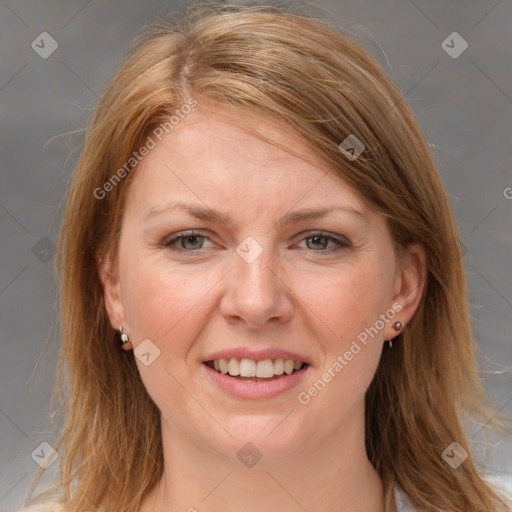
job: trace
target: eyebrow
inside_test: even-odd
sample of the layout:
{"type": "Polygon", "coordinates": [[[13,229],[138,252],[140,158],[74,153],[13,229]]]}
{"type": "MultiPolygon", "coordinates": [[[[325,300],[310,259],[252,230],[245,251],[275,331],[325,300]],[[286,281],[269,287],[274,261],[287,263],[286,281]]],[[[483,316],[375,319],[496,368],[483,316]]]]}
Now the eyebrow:
{"type": "MultiPolygon", "coordinates": [[[[218,221],[223,223],[228,226],[232,226],[233,222],[231,217],[227,214],[211,208],[188,203],[174,201],[162,206],[155,206],[149,209],[144,215],[144,222],[164,212],[171,210],[181,210],[198,219],[218,221]]],[[[320,218],[336,212],[341,212],[349,214],[366,222],[367,220],[363,213],[349,206],[341,205],[331,205],[326,207],[297,210],[286,214],[277,222],[281,225],[287,225],[307,220],[320,218]]]]}

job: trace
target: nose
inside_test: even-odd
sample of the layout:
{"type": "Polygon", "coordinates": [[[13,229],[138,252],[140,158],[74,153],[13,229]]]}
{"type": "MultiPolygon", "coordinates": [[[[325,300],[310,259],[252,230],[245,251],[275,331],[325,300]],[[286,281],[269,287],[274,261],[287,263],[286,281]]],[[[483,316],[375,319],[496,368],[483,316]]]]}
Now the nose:
{"type": "Polygon", "coordinates": [[[220,304],[220,312],[229,324],[240,324],[251,329],[257,329],[272,324],[282,324],[289,320],[293,313],[292,292],[285,282],[283,268],[279,265],[278,256],[274,255],[272,250],[267,248],[252,262],[247,261],[236,252],[233,256],[233,269],[228,275],[227,287],[220,304]]]}

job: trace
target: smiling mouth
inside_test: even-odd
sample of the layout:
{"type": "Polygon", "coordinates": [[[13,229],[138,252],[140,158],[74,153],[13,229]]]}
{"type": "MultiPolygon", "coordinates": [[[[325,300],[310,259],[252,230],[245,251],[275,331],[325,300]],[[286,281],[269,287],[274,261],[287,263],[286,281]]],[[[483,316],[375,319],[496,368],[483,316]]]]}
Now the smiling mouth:
{"type": "Polygon", "coordinates": [[[232,358],[228,359],[220,359],[207,361],[203,363],[218,373],[240,380],[247,381],[270,381],[286,377],[307,367],[307,363],[299,361],[280,359],[268,359],[260,361],[245,359],[232,358]]]}

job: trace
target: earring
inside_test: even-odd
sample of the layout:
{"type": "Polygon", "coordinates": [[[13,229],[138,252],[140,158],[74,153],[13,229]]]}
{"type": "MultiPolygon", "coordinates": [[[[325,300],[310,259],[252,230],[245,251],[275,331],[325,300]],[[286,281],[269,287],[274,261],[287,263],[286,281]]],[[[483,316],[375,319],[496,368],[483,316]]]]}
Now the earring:
{"type": "MultiPolygon", "coordinates": [[[[393,328],[397,331],[401,331],[403,327],[403,326],[402,322],[398,321],[393,324],[393,328]]],[[[390,349],[392,348],[392,339],[391,339],[387,341],[390,349]]]]}
{"type": "Polygon", "coordinates": [[[121,325],[116,332],[116,333],[118,337],[118,341],[122,348],[130,349],[132,347],[127,334],[123,332],[123,328],[121,325]]]}

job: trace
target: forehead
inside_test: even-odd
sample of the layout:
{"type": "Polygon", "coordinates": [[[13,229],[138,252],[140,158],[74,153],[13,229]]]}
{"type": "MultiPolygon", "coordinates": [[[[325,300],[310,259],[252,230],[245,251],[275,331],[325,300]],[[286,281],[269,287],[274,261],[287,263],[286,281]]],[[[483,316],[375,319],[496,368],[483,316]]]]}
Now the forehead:
{"type": "Polygon", "coordinates": [[[347,183],[330,171],[325,164],[290,127],[276,121],[245,113],[230,117],[197,109],[159,142],[139,165],[130,188],[130,204],[147,211],[148,206],[157,208],[171,201],[182,200],[193,200],[214,208],[238,204],[247,210],[267,208],[288,210],[296,204],[301,207],[318,206],[320,202],[341,203],[355,209],[369,211],[364,202],[347,183]],[[255,135],[254,130],[274,143],[268,142],[255,135]]]}

